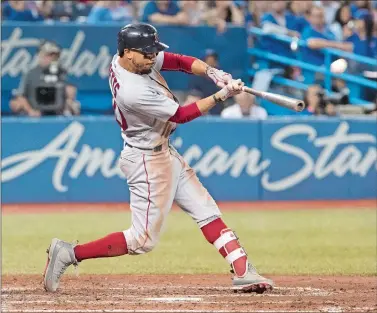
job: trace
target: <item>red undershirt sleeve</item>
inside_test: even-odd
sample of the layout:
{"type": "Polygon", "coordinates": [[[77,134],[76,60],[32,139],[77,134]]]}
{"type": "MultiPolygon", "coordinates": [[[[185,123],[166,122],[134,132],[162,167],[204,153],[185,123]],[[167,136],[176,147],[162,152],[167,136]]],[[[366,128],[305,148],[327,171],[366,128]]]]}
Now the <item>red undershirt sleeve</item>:
{"type": "Polygon", "coordinates": [[[202,115],[202,114],[198,107],[196,102],[190,104],[185,106],[179,107],[178,108],[176,112],[169,120],[169,121],[181,124],[186,123],[202,115]]]}
{"type": "Polygon", "coordinates": [[[164,52],[164,58],[161,70],[166,71],[181,71],[187,73],[192,74],[192,70],[191,68],[193,63],[196,59],[196,58],[189,56],[178,54],[168,52],[164,52]]]}

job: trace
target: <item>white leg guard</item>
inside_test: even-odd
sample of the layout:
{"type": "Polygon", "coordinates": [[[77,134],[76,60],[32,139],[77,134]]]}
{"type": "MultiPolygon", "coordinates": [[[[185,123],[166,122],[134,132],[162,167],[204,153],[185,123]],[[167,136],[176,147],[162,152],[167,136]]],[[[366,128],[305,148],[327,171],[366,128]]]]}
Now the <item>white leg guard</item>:
{"type": "Polygon", "coordinates": [[[240,277],[244,277],[246,275],[248,268],[248,264],[247,255],[245,251],[240,244],[236,235],[231,229],[223,229],[220,236],[214,243],[214,246],[220,251],[223,247],[226,254],[225,260],[231,265],[236,276],[240,277]]]}

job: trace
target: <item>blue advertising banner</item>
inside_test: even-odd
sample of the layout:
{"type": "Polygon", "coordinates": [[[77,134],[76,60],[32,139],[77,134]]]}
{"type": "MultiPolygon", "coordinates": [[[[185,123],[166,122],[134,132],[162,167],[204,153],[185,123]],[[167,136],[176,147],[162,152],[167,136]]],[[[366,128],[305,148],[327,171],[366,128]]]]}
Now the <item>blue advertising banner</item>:
{"type": "Polygon", "coordinates": [[[342,120],[336,121],[326,118],[318,118],[314,120],[310,118],[308,122],[296,120],[293,124],[277,120],[268,120],[262,123],[262,131],[263,137],[261,149],[265,159],[271,160],[268,170],[261,177],[261,199],[280,200],[333,199],[346,199],[377,198],[377,152],[376,145],[377,123],[375,119],[365,120],[342,120]]]}
{"type": "MultiPolygon", "coordinates": [[[[202,182],[217,201],[344,199],[359,199],[376,198],[377,186],[377,147],[376,143],[377,123],[375,119],[280,118],[263,121],[234,121],[205,117],[179,127],[171,139],[172,143],[196,171],[202,182]]],[[[17,118],[2,118],[2,203],[108,202],[129,201],[128,187],[122,173],[117,165],[118,157],[123,145],[118,124],[110,117],[50,118],[39,119],[17,118]]]]}
{"type": "Polygon", "coordinates": [[[226,195],[227,201],[241,201],[259,198],[259,186],[261,161],[262,153],[260,150],[260,123],[257,121],[231,121],[212,118],[196,121],[180,126],[173,134],[172,143],[178,150],[189,164],[196,171],[202,182],[206,187],[214,198],[221,200],[226,195]],[[236,188],[230,188],[230,186],[236,186],[236,188]]]}

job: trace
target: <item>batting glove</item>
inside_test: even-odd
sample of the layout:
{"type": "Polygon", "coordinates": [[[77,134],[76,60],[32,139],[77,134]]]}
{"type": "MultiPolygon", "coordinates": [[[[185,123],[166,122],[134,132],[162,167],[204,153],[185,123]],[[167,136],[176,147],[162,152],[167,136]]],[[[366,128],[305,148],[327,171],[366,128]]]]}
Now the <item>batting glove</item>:
{"type": "Polygon", "coordinates": [[[244,85],[244,83],[240,80],[242,79],[233,80],[233,79],[219,91],[215,94],[216,98],[222,100],[220,101],[224,101],[229,98],[233,96],[242,92],[242,88],[244,85]]]}
{"type": "Polygon", "coordinates": [[[231,74],[225,72],[212,67],[208,66],[206,70],[206,74],[219,88],[223,88],[224,86],[228,84],[228,82],[232,81],[232,77],[231,74]]]}

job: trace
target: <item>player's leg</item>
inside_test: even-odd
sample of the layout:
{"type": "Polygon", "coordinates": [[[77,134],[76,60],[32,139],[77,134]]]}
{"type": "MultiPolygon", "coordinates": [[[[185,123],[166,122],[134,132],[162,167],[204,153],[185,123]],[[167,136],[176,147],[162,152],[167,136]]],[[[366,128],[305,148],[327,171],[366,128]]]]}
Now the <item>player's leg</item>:
{"type": "Polygon", "coordinates": [[[174,172],[172,166],[172,157],[167,149],[159,153],[143,154],[141,164],[136,167],[136,171],[128,173],[130,167],[127,165],[129,161],[125,159],[125,166],[120,165],[128,178],[128,183],[130,190],[132,218],[132,226],[123,232],[127,242],[128,253],[132,255],[143,254],[149,252],[157,245],[166,217],[171,209],[178,180],[179,174],[174,172]]]}
{"type": "Polygon", "coordinates": [[[122,153],[120,164],[122,170],[126,176],[130,191],[130,201],[132,216],[132,225],[128,230],[113,233],[94,241],[81,245],[76,245],[54,238],[50,246],[48,260],[44,276],[44,283],[46,291],[54,291],[58,288],[60,276],[64,273],[67,267],[87,259],[113,257],[128,254],[142,254],[151,251],[157,243],[164,220],[171,208],[178,177],[172,170],[171,156],[168,151],[147,155],[135,149],[127,148],[122,153]]]}
{"type": "Polygon", "coordinates": [[[233,281],[234,288],[248,292],[252,291],[259,292],[263,292],[272,288],[272,281],[259,275],[256,270],[252,265],[244,249],[240,244],[236,235],[224,222],[221,218],[221,214],[217,205],[211,196],[201,183],[193,170],[184,160],[179,154],[175,152],[177,157],[181,160],[183,167],[178,184],[175,200],[181,208],[189,214],[198,224],[208,242],[214,245],[221,254],[231,266],[234,274],[233,281]]]}

